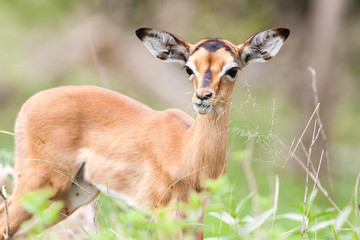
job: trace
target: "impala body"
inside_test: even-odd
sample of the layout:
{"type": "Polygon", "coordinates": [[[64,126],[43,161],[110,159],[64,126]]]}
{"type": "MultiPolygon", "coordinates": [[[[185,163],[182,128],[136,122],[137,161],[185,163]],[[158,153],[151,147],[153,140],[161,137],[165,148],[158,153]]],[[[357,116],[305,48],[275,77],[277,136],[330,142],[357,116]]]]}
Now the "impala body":
{"type": "MultiPolygon", "coordinates": [[[[88,203],[101,191],[122,199],[133,205],[149,205],[156,207],[167,204],[171,201],[186,201],[189,191],[201,191],[203,180],[211,178],[217,178],[225,172],[225,165],[231,97],[238,71],[251,62],[261,62],[271,59],[277,53],[289,34],[289,29],[280,28],[267,30],[254,35],[238,47],[225,39],[205,39],[193,45],[174,35],[164,31],[148,28],[137,29],[136,34],[154,56],[164,61],[182,63],[194,86],[193,105],[198,114],[195,120],[181,110],[173,109],[158,112],[124,95],[95,86],[65,86],[43,91],[38,93],[25,102],[18,115],[15,127],[16,140],[15,159],[16,175],[15,188],[9,202],[10,228],[11,235],[17,231],[21,223],[32,216],[21,207],[20,197],[27,192],[37,189],[54,189],[54,194],[51,199],[65,202],[61,213],[66,217],[79,207],[88,203]]],[[[4,207],[0,207],[0,239],[5,230],[4,207]]]]}

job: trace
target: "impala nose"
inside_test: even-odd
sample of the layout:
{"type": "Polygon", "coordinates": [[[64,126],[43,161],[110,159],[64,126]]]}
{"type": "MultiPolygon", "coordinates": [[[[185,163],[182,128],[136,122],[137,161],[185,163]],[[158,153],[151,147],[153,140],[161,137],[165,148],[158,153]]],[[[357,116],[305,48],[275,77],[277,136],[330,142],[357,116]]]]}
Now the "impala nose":
{"type": "Polygon", "coordinates": [[[214,97],[215,93],[210,89],[200,88],[195,93],[193,97],[193,106],[196,111],[201,114],[208,114],[212,109],[214,102],[215,101],[212,101],[211,97],[214,97]]]}
{"type": "Polygon", "coordinates": [[[198,92],[197,91],[196,96],[201,100],[206,100],[210,98],[212,97],[210,96],[214,95],[210,92],[211,93],[207,93],[203,95],[198,92]]]}

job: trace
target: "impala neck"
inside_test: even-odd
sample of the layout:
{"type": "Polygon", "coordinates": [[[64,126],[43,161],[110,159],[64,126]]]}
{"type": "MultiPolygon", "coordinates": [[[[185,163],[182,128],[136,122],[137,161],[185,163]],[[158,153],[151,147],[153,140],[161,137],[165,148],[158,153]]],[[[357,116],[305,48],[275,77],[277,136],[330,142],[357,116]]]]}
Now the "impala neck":
{"type": "Polygon", "coordinates": [[[187,166],[186,168],[193,171],[200,169],[195,175],[199,181],[209,178],[216,178],[224,172],[228,139],[229,119],[229,105],[222,106],[215,109],[206,115],[198,115],[194,124],[189,130],[187,137],[190,138],[186,147],[185,148],[185,157],[187,166]]]}

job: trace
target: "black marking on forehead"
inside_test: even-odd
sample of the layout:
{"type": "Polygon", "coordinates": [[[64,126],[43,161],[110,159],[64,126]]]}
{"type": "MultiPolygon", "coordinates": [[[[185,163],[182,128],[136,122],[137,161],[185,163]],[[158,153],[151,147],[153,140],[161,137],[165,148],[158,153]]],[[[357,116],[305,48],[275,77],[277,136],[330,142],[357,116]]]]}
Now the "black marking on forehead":
{"type": "Polygon", "coordinates": [[[204,75],[202,83],[202,87],[209,87],[212,79],[212,74],[210,68],[210,64],[206,71],[204,75]]]}
{"type": "Polygon", "coordinates": [[[233,52],[229,46],[227,44],[220,40],[216,39],[209,39],[199,45],[194,51],[194,52],[198,50],[201,47],[205,48],[207,51],[211,53],[216,51],[222,48],[223,48],[227,51],[233,53],[233,52]]]}

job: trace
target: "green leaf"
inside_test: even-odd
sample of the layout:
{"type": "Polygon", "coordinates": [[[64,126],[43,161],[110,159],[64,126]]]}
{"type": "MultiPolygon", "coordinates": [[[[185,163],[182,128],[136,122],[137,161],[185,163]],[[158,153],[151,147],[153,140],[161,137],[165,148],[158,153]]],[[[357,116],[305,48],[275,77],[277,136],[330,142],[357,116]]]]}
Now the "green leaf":
{"type": "Polygon", "coordinates": [[[49,198],[53,195],[53,191],[52,190],[48,190],[44,191],[37,190],[35,191],[24,194],[21,201],[22,202],[22,206],[29,212],[33,214],[39,214],[50,206],[51,202],[48,202],[49,198]]]}
{"type": "Polygon", "coordinates": [[[227,178],[226,177],[222,177],[218,179],[210,179],[206,181],[205,182],[205,187],[211,191],[214,193],[212,194],[219,194],[226,189],[227,182],[227,178]]]}
{"type": "Polygon", "coordinates": [[[313,226],[308,229],[310,232],[314,232],[318,230],[326,228],[332,225],[334,225],[335,221],[336,220],[332,219],[330,220],[319,222],[318,222],[316,226],[313,226]]]}
{"type": "Polygon", "coordinates": [[[350,214],[352,210],[353,209],[349,206],[345,207],[337,217],[336,217],[334,225],[334,228],[337,229],[341,228],[344,224],[346,220],[350,214]]]}
{"type": "Polygon", "coordinates": [[[224,211],[220,211],[222,212],[209,212],[209,216],[210,215],[216,218],[217,218],[222,221],[231,226],[232,225],[234,225],[238,223],[239,221],[238,219],[234,219],[230,214],[224,211]]]}
{"type": "Polygon", "coordinates": [[[249,199],[253,196],[253,193],[251,193],[248,195],[240,201],[240,202],[237,206],[235,210],[236,214],[239,215],[241,211],[245,206],[245,205],[249,199]]]}
{"type": "Polygon", "coordinates": [[[335,240],[339,240],[338,239],[335,229],[333,225],[331,225],[331,229],[332,228],[335,239],[335,240]]]}
{"type": "Polygon", "coordinates": [[[194,208],[200,208],[202,204],[202,202],[200,196],[197,194],[191,194],[189,198],[191,207],[194,208]]]}
{"type": "Polygon", "coordinates": [[[263,213],[257,217],[254,218],[253,221],[246,224],[245,225],[238,234],[240,236],[242,236],[250,233],[261,226],[271,215],[272,217],[273,209],[274,208],[271,208],[263,213]]]}
{"type": "Polygon", "coordinates": [[[303,215],[298,213],[285,213],[287,214],[282,214],[277,216],[276,219],[286,219],[294,221],[301,222],[303,221],[303,215]]]}

